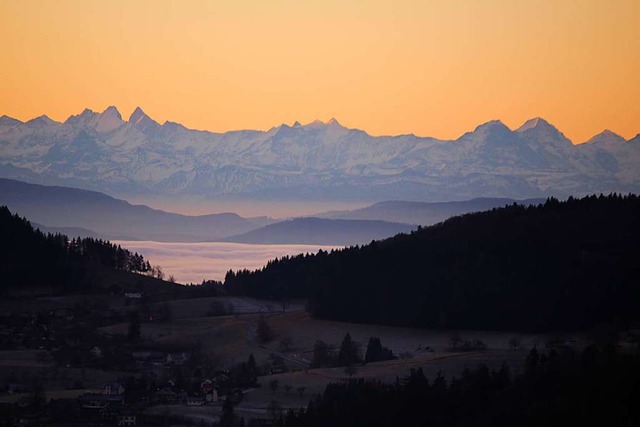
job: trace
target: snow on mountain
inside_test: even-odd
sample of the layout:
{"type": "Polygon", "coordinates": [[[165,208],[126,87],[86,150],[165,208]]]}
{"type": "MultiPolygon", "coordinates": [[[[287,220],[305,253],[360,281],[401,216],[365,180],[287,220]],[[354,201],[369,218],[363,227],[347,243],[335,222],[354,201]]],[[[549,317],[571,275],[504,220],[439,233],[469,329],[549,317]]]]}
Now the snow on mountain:
{"type": "Polygon", "coordinates": [[[563,169],[567,172],[580,173],[581,170],[586,169],[593,168],[594,165],[590,164],[588,158],[581,154],[577,153],[572,142],[561,133],[558,129],[542,118],[538,117],[527,121],[515,131],[519,136],[527,145],[547,162],[551,169],[563,169]]]}
{"type": "Polygon", "coordinates": [[[628,143],[611,132],[600,134],[585,144],[575,146],[556,128],[541,118],[530,119],[514,132],[499,121],[488,122],[452,141],[409,135],[373,137],[361,130],[347,128],[337,121],[285,124],[264,131],[246,130],[218,133],[190,130],[180,124],[167,121],[162,126],[137,107],[126,122],[114,106],[100,113],[86,110],[60,124],[44,116],[23,123],[3,116],[0,121],[0,176],[79,187],[123,195],[134,193],[189,194],[200,196],[237,196],[274,198],[383,200],[387,199],[430,200],[453,200],[480,196],[526,198],[550,194],[563,195],[604,191],[637,191],[640,186],[639,166],[640,144],[628,143]]]}
{"type": "Polygon", "coordinates": [[[96,113],[86,108],[81,114],[70,116],[64,123],[76,127],[95,130],[97,133],[102,134],[110,132],[120,127],[125,123],[116,107],[110,106],[101,113],[96,113]]]}
{"type": "Polygon", "coordinates": [[[536,117],[525,122],[522,126],[514,131],[522,138],[528,142],[530,146],[537,143],[543,145],[547,145],[551,144],[555,146],[566,148],[570,148],[573,146],[572,142],[561,133],[558,129],[542,118],[536,117]]]}
{"type": "Polygon", "coordinates": [[[590,159],[597,164],[600,168],[605,170],[610,174],[615,176],[619,182],[625,186],[624,191],[633,191],[640,178],[640,146],[627,141],[619,135],[609,130],[604,130],[579,146],[590,159]]]}
{"type": "Polygon", "coordinates": [[[140,107],[136,107],[136,108],[131,115],[128,121],[133,127],[141,132],[149,135],[153,135],[159,130],[160,126],[157,122],[149,117],[140,107]]]}
{"type": "Polygon", "coordinates": [[[546,166],[543,158],[522,141],[518,135],[497,119],[480,125],[473,132],[465,133],[456,143],[457,152],[456,161],[463,160],[467,166],[480,165],[492,170],[520,170],[524,168],[542,168],[546,166]]]}

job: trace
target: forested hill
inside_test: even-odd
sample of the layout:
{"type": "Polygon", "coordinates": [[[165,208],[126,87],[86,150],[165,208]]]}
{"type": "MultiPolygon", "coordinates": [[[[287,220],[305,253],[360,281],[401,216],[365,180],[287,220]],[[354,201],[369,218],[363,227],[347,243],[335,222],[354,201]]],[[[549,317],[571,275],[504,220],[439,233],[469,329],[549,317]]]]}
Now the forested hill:
{"type": "Polygon", "coordinates": [[[531,331],[576,330],[611,322],[629,323],[639,319],[640,278],[640,199],[634,195],[624,196],[612,195],[569,200],[563,203],[551,198],[541,205],[525,207],[517,205],[452,218],[440,224],[364,246],[272,261],[260,271],[229,272],[224,283],[231,291],[258,297],[279,298],[308,297],[310,310],[318,317],[348,321],[436,328],[458,328],[531,331]]]}
{"type": "Polygon", "coordinates": [[[0,294],[7,294],[12,290],[24,288],[46,288],[58,291],[69,291],[86,289],[92,285],[85,271],[95,265],[130,272],[144,272],[150,269],[149,263],[140,255],[129,251],[107,241],[89,238],[69,240],[67,236],[60,234],[45,234],[38,230],[34,230],[29,221],[11,213],[5,205],[0,210],[0,234],[2,238],[0,245],[0,272],[3,284],[0,288],[0,294]]]}

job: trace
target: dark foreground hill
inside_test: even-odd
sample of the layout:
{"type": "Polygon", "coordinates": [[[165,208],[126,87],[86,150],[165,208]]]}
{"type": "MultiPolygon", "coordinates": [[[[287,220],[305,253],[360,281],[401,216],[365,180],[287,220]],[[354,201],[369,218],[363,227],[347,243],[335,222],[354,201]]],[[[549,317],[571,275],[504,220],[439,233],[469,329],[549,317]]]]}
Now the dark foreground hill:
{"type": "Polygon", "coordinates": [[[634,426],[640,425],[640,408],[636,403],[640,397],[640,356],[636,353],[617,352],[615,346],[590,346],[581,355],[568,349],[562,352],[550,351],[547,356],[534,349],[528,354],[523,372],[514,375],[505,363],[498,371],[483,364],[473,369],[467,368],[459,378],[448,381],[441,375],[431,378],[426,377],[421,368],[411,371],[410,375],[393,384],[361,379],[331,384],[308,407],[297,412],[290,411],[276,425],[280,427],[306,427],[329,426],[338,427],[365,426],[417,426],[460,427],[474,426],[509,427],[515,426],[540,427],[560,427],[578,425],[634,426]]]}
{"type": "Polygon", "coordinates": [[[1,205],[0,210],[0,275],[2,279],[0,295],[21,296],[55,293],[94,291],[116,285],[148,286],[152,281],[158,291],[173,289],[176,285],[168,283],[138,274],[149,271],[152,267],[142,256],[107,241],[90,238],[76,239],[69,240],[64,234],[46,234],[32,227],[28,220],[11,213],[7,207],[1,205]]]}
{"type": "Polygon", "coordinates": [[[437,225],[364,246],[272,261],[261,271],[229,272],[224,283],[233,292],[268,298],[308,297],[311,310],[318,317],[348,321],[424,327],[538,331],[582,329],[609,322],[629,323],[640,318],[637,309],[640,299],[640,247],[640,199],[633,195],[623,197],[615,195],[569,200],[563,203],[551,198],[544,204],[526,207],[514,205],[485,212],[455,217],[437,225]]]}

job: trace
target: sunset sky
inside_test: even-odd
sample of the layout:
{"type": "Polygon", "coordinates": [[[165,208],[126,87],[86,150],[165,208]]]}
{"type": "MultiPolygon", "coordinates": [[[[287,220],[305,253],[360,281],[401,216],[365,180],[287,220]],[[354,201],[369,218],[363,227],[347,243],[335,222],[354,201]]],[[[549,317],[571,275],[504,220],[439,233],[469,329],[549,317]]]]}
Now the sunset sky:
{"type": "Polygon", "coordinates": [[[363,1],[347,0],[299,1],[236,0],[228,1],[183,1],[1,0],[0,5],[0,113],[24,120],[43,114],[61,121],[87,107],[98,111],[115,104],[126,118],[138,104],[157,121],[174,120],[190,128],[222,131],[237,129],[267,129],[277,124],[335,117],[345,125],[365,130],[374,135],[408,133],[454,139],[480,123],[498,118],[514,129],[533,116],[542,116],[557,126],[575,142],[582,142],[607,127],[629,139],[640,132],[640,0],[427,0],[363,1]]]}

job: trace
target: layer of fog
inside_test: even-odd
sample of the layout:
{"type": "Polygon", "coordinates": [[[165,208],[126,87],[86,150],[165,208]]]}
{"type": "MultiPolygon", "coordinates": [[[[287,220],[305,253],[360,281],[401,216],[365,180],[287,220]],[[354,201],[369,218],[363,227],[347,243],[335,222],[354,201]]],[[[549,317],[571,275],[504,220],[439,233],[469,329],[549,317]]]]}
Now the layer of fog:
{"type": "Polygon", "coordinates": [[[223,280],[226,273],[229,269],[237,270],[242,269],[255,269],[260,268],[273,258],[304,253],[315,253],[320,249],[329,251],[335,247],[329,246],[307,245],[258,245],[234,243],[211,242],[203,243],[181,243],[146,241],[116,241],[116,243],[129,250],[143,255],[153,265],[160,265],[167,279],[172,274],[178,283],[200,283],[204,280],[223,280]]]}

